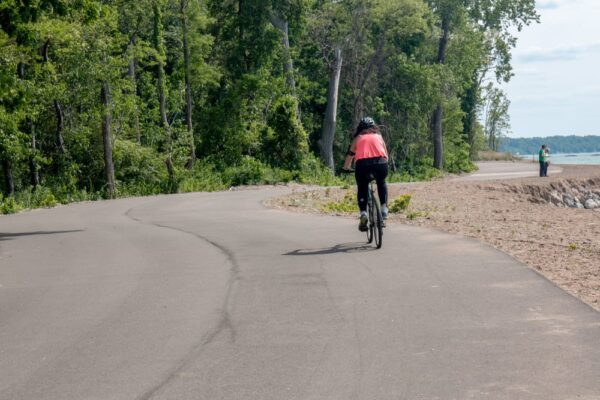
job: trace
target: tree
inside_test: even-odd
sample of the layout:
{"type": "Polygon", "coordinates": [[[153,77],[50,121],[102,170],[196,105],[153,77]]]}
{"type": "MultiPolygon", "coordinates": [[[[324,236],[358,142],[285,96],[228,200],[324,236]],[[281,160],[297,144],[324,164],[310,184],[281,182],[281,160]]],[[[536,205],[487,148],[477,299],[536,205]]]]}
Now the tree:
{"type": "Polygon", "coordinates": [[[509,112],[510,102],[506,97],[502,90],[496,88],[490,83],[485,90],[485,103],[483,109],[484,128],[488,146],[490,150],[498,151],[501,139],[509,134],[510,130],[510,119],[509,112]]]}
{"type": "MultiPolygon", "coordinates": [[[[451,30],[455,28],[461,22],[467,7],[469,0],[430,0],[429,3],[439,19],[440,35],[438,45],[437,55],[435,60],[437,64],[443,65],[446,63],[447,51],[451,30]]],[[[444,166],[444,152],[443,123],[444,111],[442,101],[439,102],[432,116],[431,122],[433,149],[433,167],[442,170],[444,166]]]]}
{"type": "Polygon", "coordinates": [[[511,51],[516,45],[517,41],[514,31],[520,32],[526,26],[539,21],[539,16],[535,8],[535,0],[502,0],[498,1],[482,0],[474,0],[469,12],[469,17],[477,31],[482,35],[482,53],[481,61],[473,69],[471,81],[463,97],[462,108],[465,114],[464,134],[472,150],[471,156],[475,157],[475,132],[477,109],[481,102],[480,98],[483,82],[491,76],[498,82],[507,82],[512,78],[511,51]]]}

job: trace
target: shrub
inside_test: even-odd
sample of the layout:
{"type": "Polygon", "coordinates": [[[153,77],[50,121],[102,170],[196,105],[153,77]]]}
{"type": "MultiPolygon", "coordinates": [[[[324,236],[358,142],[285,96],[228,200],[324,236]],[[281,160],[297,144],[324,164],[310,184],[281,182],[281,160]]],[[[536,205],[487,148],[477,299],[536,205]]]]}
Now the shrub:
{"type": "Polygon", "coordinates": [[[145,195],[161,193],[165,190],[165,185],[167,181],[167,172],[164,160],[159,156],[157,152],[149,148],[141,146],[134,142],[123,140],[116,140],[113,153],[115,172],[115,177],[119,184],[119,190],[125,192],[122,194],[131,195],[145,195]]]}
{"type": "Polygon", "coordinates": [[[266,169],[265,165],[258,160],[248,156],[244,156],[241,160],[238,165],[227,168],[223,171],[223,181],[226,185],[231,186],[251,185],[263,183],[266,169]]]}
{"type": "Polygon", "coordinates": [[[302,162],[308,154],[308,137],[298,117],[298,105],[297,100],[293,97],[288,95],[282,97],[276,101],[273,107],[272,113],[268,120],[268,125],[263,131],[262,146],[263,158],[273,167],[291,170],[298,170],[302,167],[302,162]]]}
{"type": "Polygon", "coordinates": [[[9,196],[11,197],[4,198],[0,197],[0,213],[3,214],[10,214],[15,213],[21,210],[22,208],[17,202],[13,196],[9,196]]]}
{"type": "Polygon", "coordinates": [[[408,207],[410,203],[412,196],[413,195],[407,194],[403,195],[402,195],[397,198],[390,204],[389,211],[393,213],[400,213],[406,210],[408,207]]]}
{"type": "Polygon", "coordinates": [[[352,192],[348,192],[342,200],[327,203],[321,208],[325,211],[332,212],[351,213],[357,210],[357,197],[356,193],[352,192]]]}

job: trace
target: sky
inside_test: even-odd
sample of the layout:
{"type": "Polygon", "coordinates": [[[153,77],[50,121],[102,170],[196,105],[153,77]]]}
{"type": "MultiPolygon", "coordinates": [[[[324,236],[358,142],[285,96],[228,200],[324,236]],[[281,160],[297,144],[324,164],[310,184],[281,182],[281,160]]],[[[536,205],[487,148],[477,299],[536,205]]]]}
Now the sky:
{"type": "Polygon", "coordinates": [[[541,16],[541,23],[530,25],[517,34],[518,40],[517,47],[513,51],[513,59],[512,63],[515,75],[509,84],[503,86],[511,103],[510,112],[512,131],[511,137],[524,137],[566,135],[600,135],[600,0],[537,0],[537,9],[541,16]]]}

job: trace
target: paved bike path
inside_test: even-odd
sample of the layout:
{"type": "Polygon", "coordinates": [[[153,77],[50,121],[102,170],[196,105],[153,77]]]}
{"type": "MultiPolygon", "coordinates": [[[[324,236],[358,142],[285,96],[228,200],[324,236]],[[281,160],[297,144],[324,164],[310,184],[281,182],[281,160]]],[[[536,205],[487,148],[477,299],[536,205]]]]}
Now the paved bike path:
{"type": "Polygon", "coordinates": [[[0,237],[0,399],[520,399],[600,399],[600,314],[508,256],[475,241],[425,229],[396,225],[387,227],[381,251],[366,245],[353,219],[296,214],[265,209],[260,202],[267,197],[285,193],[288,189],[264,189],[225,193],[181,195],[77,205],[1,218],[0,237]]]}

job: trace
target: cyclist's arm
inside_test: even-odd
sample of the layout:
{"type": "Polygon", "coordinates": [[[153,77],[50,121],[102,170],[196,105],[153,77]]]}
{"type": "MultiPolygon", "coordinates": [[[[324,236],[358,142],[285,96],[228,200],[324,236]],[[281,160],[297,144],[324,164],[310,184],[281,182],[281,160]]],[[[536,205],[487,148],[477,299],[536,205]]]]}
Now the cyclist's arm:
{"type": "Polygon", "coordinates": [[[346,157],[343,168],[344,170],[348,170],[351,168],[354,157],[356,150],[356,139],[355,139],[350,146],[348,151],[346,157]]]}

